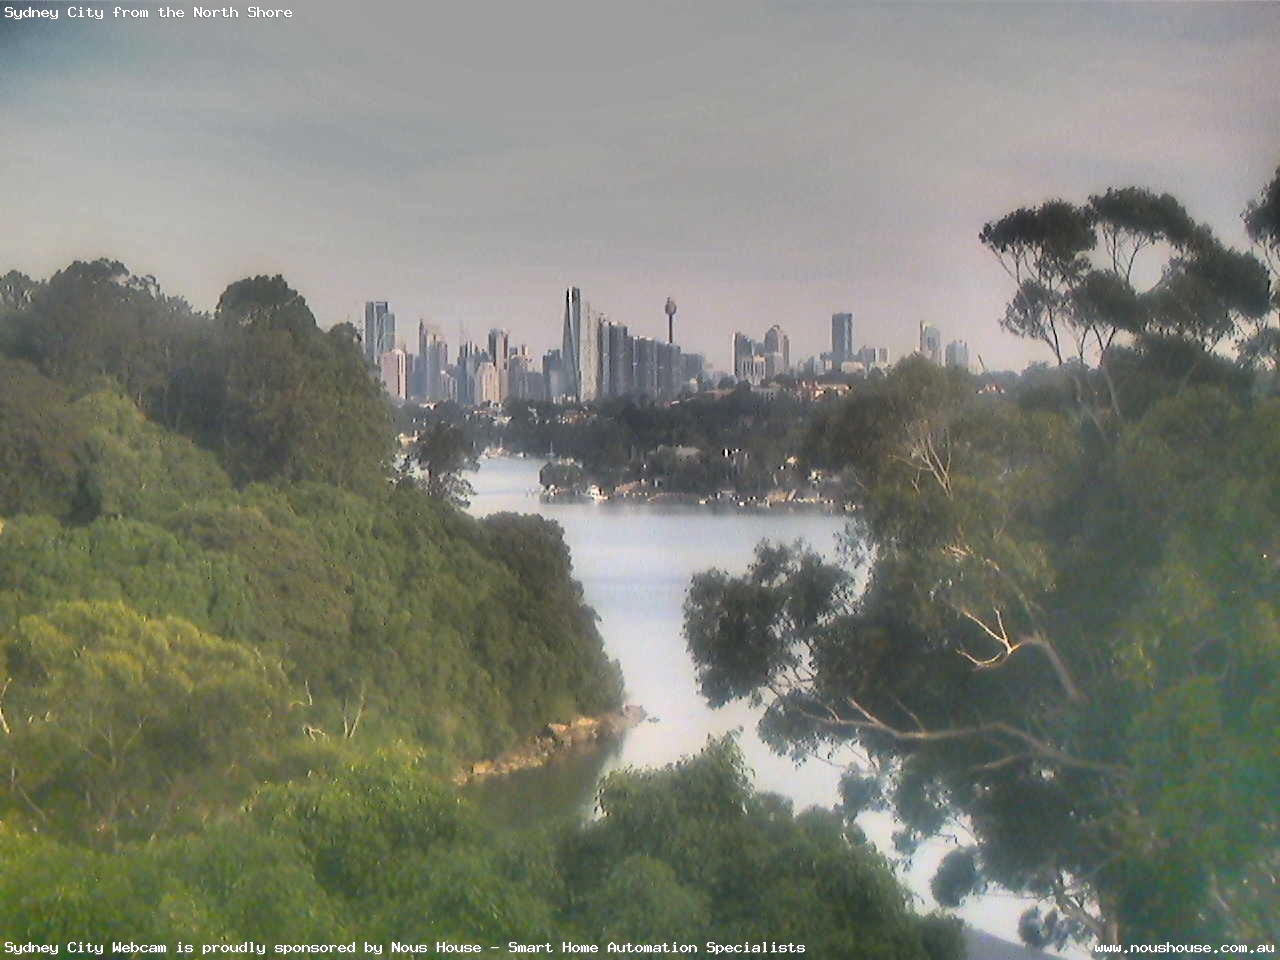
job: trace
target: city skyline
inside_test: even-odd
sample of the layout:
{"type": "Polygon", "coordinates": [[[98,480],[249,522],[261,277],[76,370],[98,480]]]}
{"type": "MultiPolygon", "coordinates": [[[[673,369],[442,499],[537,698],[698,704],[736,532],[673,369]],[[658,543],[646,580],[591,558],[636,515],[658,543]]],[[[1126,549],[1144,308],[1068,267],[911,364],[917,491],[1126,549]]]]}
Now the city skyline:
{"type": "Polygon", "coordinates": [[[708,4],[620,9],[562,0],[532,8],[366,11],[314,0],[288,21],[4,21],[0,28],[0,77],[7,90],[0,117],[13,135],[0,165],[7,200],[0,263],[42,278],[73,260],[111,256],[210,310],[226,285],[248,275],[280,273],[305,296],[323,325],[360,321],[370,293],[395,304],[406,327],[420,317],[450,333],[463,326],[474,339],[496,326],[539,348],[560,320],[555,293],[577,283],[635,336],[667,338],[666,297],[679,302],[678,339],[722,369],[733,330],[787,327],[797,357],[825,351],[831,313],[854,311],[861,341],[909,353],[922,322],[968,342],[991,368],[1020,368],[1045,353],[997,328],[1012,285],[976,237],[984,222],[1055,196],[1080,201],[1111,186],[1135,184],[1173,193],[1231,245],[1247,246],[1238,214],[1269,178],[1280,152],[1280,70],[1269,50],[1280,28],[1277,4],[1140,5],[1114,4],[766,5],[708,4]]]}

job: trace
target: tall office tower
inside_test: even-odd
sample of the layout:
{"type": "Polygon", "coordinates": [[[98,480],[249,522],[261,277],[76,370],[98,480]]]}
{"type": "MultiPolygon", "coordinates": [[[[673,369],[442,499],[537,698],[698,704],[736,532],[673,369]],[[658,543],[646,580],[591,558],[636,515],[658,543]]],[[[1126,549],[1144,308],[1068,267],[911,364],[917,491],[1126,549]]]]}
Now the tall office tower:
{"type": "Polygon", "coordinates": [[[534,370],[530,370],[527,375],[524,399],[540,401],[548,399],[547,385],[544,373],[534,370]]]}
{"type": "Polygon", "coordinates": [[[705,357],[701,354],[683,354],[683,376],[686,381],[701,381],[705,375],[705,357]]]}
{"type": "Polygon", "coordinates": [[[613,388],[611,342],[612,322],[602,317],[598,326],[598,339],[597,348],[599,356],[599,370],[598,397],[602,399],[614,395],[613,388]]]}
{"type": "Polygon", "coordinates": [[[407,397],[407,359],[405,351],[397,347],[382,354],[379,359],[379,365],[382,384],[394,401],[403,402],[407,397]]]}
{"type": "Polygon", "coordinates": [[[506,363],[510,352],[508,331],[495,328],[489,331],[488,338],[488,348],[490,359],[499,370],[506,363]]]}
{"type": "Polygon", "coordinates": [[[788,371],[790,367],[789,338],[780,326],[774,325],[766,333],[764,337],[764,353],[767,359],[773,358],[772,365],[778,367],[769,375],[771,376],[788,371]]]}
{"type": "Polygon", "coordinates": [[[648,338],[636,337],[633,342],[634,358],[635,364],[634,368],[633,391],[638,394],[653,399],[658,398],[658,381],[657,342],[648,338]]]}
{"type": "Polygon", "coordinates": [[[474,377],[474,394],[472,402],[478,406],[500,404],[498,369],[486,356],[477,366],[474,377]]]}
{"type": "Polygon", "coordinates": [[[368,361],[376,366],[381,355],[395,348],[395,320],[387,301],[367,301],[365,305],[364,332],[364,348],[368,361]]]}
{"type": "Polygon", "coordinates": [[[444,378],[447,374],[448,362],[448,350],[447,345],[438,327],[419,321],[419,352],[417,366],[419,372],[419,387],[422,397],[430,402],[448,399],[444,386],[444,378]]]}
{"type": "Polygon", "coordinates": [[[564,402],[568,396],[567,377],[562,352],[557,348],[546,352],[543,357],[542,364],[542,369],[546,393],[544,399],[557,403],[564,402]]]}
{"type": "Polygon", "coordinates": [[[863,364],[866,369],[881,368],[888,365],[888,348],[883,347],[867,346],[859,349],[855,359],[863,364]]]}
{"type": "Polygon", "coordinates": [[[489,331],[488,338],[488,350],[491,361],[494,365],[497,372],[499,383],[499,400],[505,400],[509,393],[509,370],[508,359],[510,351],[508,331],[495,328],[489,331]]]}
{"type": "Polygon", "coordinates": [[[590,305],[584,305],[579,357],[578,361],[579,381],[579,399],[584,402],[596,401],[601,396],[600,389],[602,379],[600,341],[601,327],[606,318],[590,309],[590,305]]]}
{"type": "Polygon", "coordinates": [[[658,399],[666,403],[678,398],[683,383],[681,349],[673,343],[660,343],[656,343],[656,356],[658,371],[658,399]]]}
{"type": "Polygon", "coordinates": [[[854,352],[853,325],[853,313],[834,313],[832,317],[831,342],[832,348],[831,352],[833,365],[838,369],[840,364],[853,358],[854,352]]]}
{"type": "Polygon", "coordinates": [[[762,384],[768,375],[767,359],[762,355],[754,355],[741,358],[735,371],[735,377],[752,385],[762,384]]]}
{"type": "Polygon", "coordinates": [[[919,327],[920,335],[919,352],[925,357],[935,364],[942,364],[942,346],[940,329],[922,322],[919,327]]]}
{"type": "Polygon", "coordinates": [[[580,289],[576,287],[569,287],[566,292],[561,355],[563,382],[566,397],[578,398],[580,391],[580,375],[579,364],[584,316],[580,289]]]}
{"type": "Polygon", "coordinates": [[[735,377],[739,376],[738,370],[741,365],[757,354],[757,345],[753,339],[740,332],[735,332],[732,342],[732,370],[735,377]]]}
{"type": "Polygon", "coordinates": [[[965,341],[958,340],[948,343],[945,353],[946,367],[956,367],[968,370],[970,365],[968,347],[965,341]]]}
{"type": "Polygon", "coordinates": [[[462,404],[478,404],[476,374],[481,364],[488,360],[488,356],[478,344],[468,342],[460,345],[455,370],[455,376],[457,383],[457,401],[462,404]]]}
{"type": "Polygon", "coordinates": [[[533,360],[523,346],[509,354],[507,363],[508,369],[508,396],[517,399],[543,399],[531,392],[529,388],[530,376],[533,371],[533,360]]]}
{"type": "MultiPolygon", "coordinates": [[[[608,325],[609,356],[608,379],[610,396],[624,396],[633,392],[634,357],[633,339],[629,335],[627,325],[613,323],[608,325]]],[[[606,332],[602,328],[601,341],[603,346],[606,332]]]]}
{"type": "Polygon", "coordinates": [[[616,397],[625,395],[631,391],[631,368],[633,361],[629,335],[625,325],[603,320],[599,327],[600,381],[599,397],[616,397]]]}

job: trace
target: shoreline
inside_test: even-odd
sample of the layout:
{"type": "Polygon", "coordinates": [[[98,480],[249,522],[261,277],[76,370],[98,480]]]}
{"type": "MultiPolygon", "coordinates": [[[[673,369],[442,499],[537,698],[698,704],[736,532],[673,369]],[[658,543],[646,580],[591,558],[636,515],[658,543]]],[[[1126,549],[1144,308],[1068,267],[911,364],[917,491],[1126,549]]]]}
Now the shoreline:
{"type": "Polygon", "coordinates": [[[539,734],[493,759],[474,761],[452,777],[453,783],[460,786],[546,765],[558,756],[580,746],[602,742],[622,736],[628,730],[644,721],[648,715],[642,706],[628,704],[616,711],[593,717],[578,716],[565,723],[549,722],[539,734]]]}

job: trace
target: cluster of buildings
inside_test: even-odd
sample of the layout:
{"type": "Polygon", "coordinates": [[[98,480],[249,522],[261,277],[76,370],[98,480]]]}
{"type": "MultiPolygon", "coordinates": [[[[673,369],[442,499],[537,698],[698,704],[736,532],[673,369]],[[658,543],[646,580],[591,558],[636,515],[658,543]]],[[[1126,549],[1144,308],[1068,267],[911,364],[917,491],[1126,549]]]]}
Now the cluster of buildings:
{"type": "MultiPolygon", "coordinates": [[[[449,400],[468,405],[500,404],[508,398],[562,402],[592,402],[612,397],[635,396],[666,403],[709,382],[704,356],[684,352],[674,341],[675,302],[667,299],[668,340],[632,336],[626,327],[593,310],[577,286],[566,289],[560,347],[547,351],[538,363],[524,346],[512,346],[507,330],[491,329],[486,343],[461,342],[451,364],[448,346],[439,328],[420,320],[418,327],[418,351],[411,354],[397,337],[396,318],[386,301],[366,302],[363,343],[367,357],[390,396],[397,401],[435,402],[449,400]]],[[[889,366],[889,349],[882,346],[855,346],[853,313],[833,313],[831,320],[831,350],[793,366],[788,335],[778,324],[769,328],[760,341],[738,331],[732,337],[732,377],[756,386],[785,373],[809,379],[832,373],[859,375],[889,366]]],[[[940,329],[921,323],[919,330],[919,353],[935,363],[969,368],[969,352],[965,341],[952,341],[943,349],[940,329]]]]}
{"type": "Polygon", "coordinates": [[[734,377],[738,380],[755,385],[765,382],[782,373],[789,373],[803,379],[812,379],[831,373],[862,375],[873,369],[883,369],[889,365],[889,349],[882,346],[855,347],[853,313],[843,312],[833,314],[831,320],[831,350],[792,366],[789,339],[781,326],[775,325],[765,333],[763,340],[757,341],[740,332],[734,334],[732,348],[734,377]]]}
{"type": "Polygon", "coordinates": [[[631,336],[626,325],[614,322],[591,309],[576,286],[566,290],[561,348],[547,352],[542,359],[546,399],[589,402],[612,397],[633,396],[646,397],[657,402],[669,402],[689,388],[695,389],[706,374],[702,354],[685,354],[674,341],[675,302],[667,300],[668,341],[631,336]]]}
{"type": "Polygon", "coordinates": [[[949,367],[958,367],[968,370],[970,366],[969,350],[966,342],[961,340],[952,341],[946,345],[944,354],[941,331],[936,327],[921,323],[919,330],[919,353],[935,364],[944,364],[949,367]]]}
{"type": "Polygon", "coordinates": [[[418,353],[410,353],[397,337],[395,316],[386,301],[366,301],[363,343],[367,359],[377,371],[388,394],[397,401],[435,402],[449,399],[467,405],[500,404],[509,398],[535,400],[591,402],[610,397],[637,396],[668,403],[706,376],[701,354],[686,354],[673,342],[675,302],[667,300],[668,341],[631,336],[626,327],[591,309],[576,286],[566,290],[561,347],[547,351],[538,364],[523,345],[514,347],[506,330],[490,329],[486,344],[462,341],[453,364],[449,359],[449,348],[439,328],[420,320],[418,327],[418,353]]]}

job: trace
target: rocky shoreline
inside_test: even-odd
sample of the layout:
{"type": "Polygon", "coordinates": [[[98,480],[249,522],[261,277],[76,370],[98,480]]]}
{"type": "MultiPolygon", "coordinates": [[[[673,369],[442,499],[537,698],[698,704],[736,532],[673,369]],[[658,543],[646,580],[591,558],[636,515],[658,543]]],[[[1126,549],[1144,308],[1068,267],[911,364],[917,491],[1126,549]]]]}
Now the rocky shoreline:
{"type": "Polygon", "coordinates": [[[453,777],[454,784],[461,785],[544,765],[560,754],[580,746],[616,738],[646,719],[646,711],[638,705],[627,705],[618,711],[594,717],[579,716],[565,723],[548,723],[542,732],[524,744],[516,747],[491,760],[476,761],[453,777]]]}

